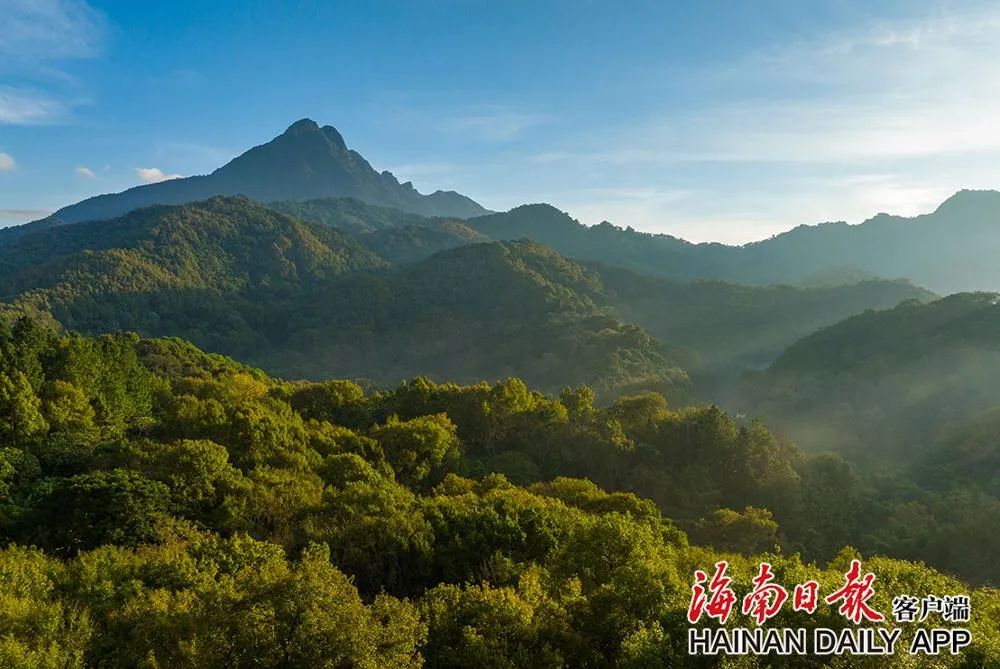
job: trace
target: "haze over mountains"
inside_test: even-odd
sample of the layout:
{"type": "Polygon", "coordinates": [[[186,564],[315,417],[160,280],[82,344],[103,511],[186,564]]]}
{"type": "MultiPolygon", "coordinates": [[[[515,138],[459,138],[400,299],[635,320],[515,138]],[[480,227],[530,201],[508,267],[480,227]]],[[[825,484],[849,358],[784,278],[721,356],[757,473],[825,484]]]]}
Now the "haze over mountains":
{"type": "Polygon", "coordinates": [[[1000,192],[962,190],[929,214],[909,219],[881,214],[860,225],[836,223],[800,227],[770,239],[738,247],[694,243],[603,223],[589,228],[549,204],[523,205],[502,213],[488,212],[465,196],[439,191],[426,197],[387,173],[378,174],[333,128],[302,119],[269,143],[254,148],[207,176],[175,180],[90,199],[65,208],[49,219],[0,232],[0,291],[7,313],[26,313],[91,333],[126,328],[148,335],[177,335],[292,377],[354,376],[386,384],[417,373],[465,382],[517,374],[546,390],[587,382],[610,396],[628,389],[686,387],[687,373],[732,375],[769,366],[800,338],[869,309],[890,309],[903,300],[932,301],[941,293],[1000,286],[1000,192]]]}
{"type": "Polygon", "coordinates": [[[881,214],[858,225],[842,223],[804,225],[769,239],[740,246],[730,246],[714,243],[692,243],[667,235],[646,233],[605,223],[588,228],[549,205],[531,205],[516,208],[503,217],[489,215],[475,219],[471,225],[493,239],[529,237],[549,245],[568,256],[622,266],[638,272],[682,280],[721,279],[754,284],[791,283],[845,283],[867,276],[905,278],[939,293],[1000,289],[1000,265],[995,260],[1000,252],[1000,193],[993,191],[961,191],[950,198],[931,213],[911,218],[881,214]]]}
{"type": "MultiPolygon", "coordinates": [[[[748,379],[746,389],[730,388],[739,398],[732,405],[783,426],[800,443],[809,444],[811,448],[847,452],[858,458],[866,457],[904,459],[924,456],[935,448],[936,441],[979,414],[995,408],[1000,372],[1000,295],[986,293],[961,293],[927,303],[908,300],[891,309],[864,312],[819,330],[794,343],[764,372],[748,379]]],[[[1000,450],[993,436],[988,454],[981,451],[978,456],[1000,462],[1000,450]]],[[[993,468],[986,477],[992,479],[993,493],[1000,493],[1000,469],[993,468]]]]}
{"type": "Polygon", "coordinates": [[[1000,2],[531,2],[320,2],[0,0],[0,669],[1000,669],[1000,191],[1000,173],[1000,2]]]}

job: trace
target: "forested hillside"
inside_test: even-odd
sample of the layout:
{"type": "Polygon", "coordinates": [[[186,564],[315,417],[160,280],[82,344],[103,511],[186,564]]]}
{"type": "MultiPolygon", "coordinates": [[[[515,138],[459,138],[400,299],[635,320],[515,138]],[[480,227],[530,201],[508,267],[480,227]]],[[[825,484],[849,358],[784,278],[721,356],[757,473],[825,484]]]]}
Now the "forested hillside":
{"type": "MultiPolygon", "coordinates": [[[[775,429],[812,451],[833,450],[868,470],[891,472],[914,485],[914,504],[899,508],[885,521],[908,555],[936,562],[946,553],[956,566],[968,553],[996,551],[991,528],[1000,526],[1000,445],[996,436],[997,381],[1000,377],[1000,311],[996,294],[959,294],[928,303],[906,302],[893,309],[867,312],[821,330],[790,347],[769,370],[752,376],[718,396],[730,408],[762,417],[775,429]],[[976,527],[985,548],[964,544],[958,537],[967,536],[976,527]],[[940,540],[928,541],[928,535],[937,535],[940,540]]],[[[1000,559],[983,574],[996,573],[1000,559]]]]}
{"type": "Polygon", "coordinates": [[[333,369],[348,377],[367,377],[383,383],[425,372],[441,380],[464,382],[501,378],[516,374],[549,391],[581,383],[593,383],[606,398],[634,389],[684,389],[687,376],[672,362],[669,350],[636,326],[625,323],[597,303],[603,288],[595,272],[565,259],[544,246],[529,242],[465,245],[385,275],[358,274],[307,293],[288,321],[289,338],[267,366],[288,377],[314,376],[317,369],[333,369]]]}
{"type": "Polygon", "coordinates": [[[0,0],[0,669],[1000,669],[1000,120],[1000,1],[627,2],[112,0],[0,0]]]}
{"type": "MultiPolygon", "coordinates": [[[[678,351],[687,366],[729,376],[743,369],[764,367],[772,363],[790,344],[822,327],[872,308],[889,308],[906,299],[930,300],[935,295],[904,280],[886,280],[864,274],[840,272],[814,275],[807,286],[770,285],[764,286],[705,280],[685,282],[655,277],[672,266],[643,267],[654,275],[624,269],[633,262],[608,252],[595,255],[603,261],[593,265],[602,286],[590,296],[614,311],[625,321],[635,323],[678,351]]],[[[566,230],[596,234],[595,229],[585,229],[557,210],[546,206],[529,206],[466,221],[428,218],[346,199],[326,199],[297,203],[277,203],[270,205],[309,221],[354,233],[360,242],[392,264],[406,264],[429,257],[436,252],[491,238],[516,240],[533,239],[553,246],[570,258],[593,258],[595,253],[585,245],[567,244],[566,230]]],[[[648,253],[649,235],[637,237],[636,252],[648,253]]]]}
{"type": "Polygon", "coordinates": [[[30,289],[47,289],[62,285],[78,293],[101,290],[101,286],[84,280],[80,273],[88,271],[90,280],[106,274],[104,285],[119,292],[138,292],[159,287],[232,291],[309,283],[355,270],[377,268],[385,264],[349,235],[326,227],[307,225],[297,219],[253,204],[244,198],[219,198],[192,205],[145,208],[123,218],[65,226],[24,237],[4,248],[0,256],[0,294],[7,298],[30,289]],[[146,284],[133,282],[121,271],[132,271],[132,276],[146,284]]]}
{"type": "Polygon", "coordinates": [[[0,291],[7,303],[7,313],[52,317],[68,328],[88,331],[132,330],[149,334],[179,334],[217,351],[244,352],[269,350],[274,321],[281,318],[289,299],[305,287],[357,269],[385,267],[385,263],[349,236],[328,228],[312,226],[238,198],[217,198],[195,205],[143,209],[120,219],[59,227],[14,241],[0,251],[0,291]]]}
{"type": "Polygon", "coordinates": [[[427,225],[431,225],[436,219],[390,207],[373,205],[354,198],[340,198],[332,197],[297,201],[277,201],[266,204],[268,207],[307,221],[353,233],[363,233],[392,228],[427,225]]]}
{"type": "Polygon", "coordinates": [[[879,214],[857,225],[834,223],[799,227],[766,240],[743,247],[742,260],[747,272],[764,281],[780,281],[797,276],[808,276],[820,269],[849,267],[887,277],[905,277],[942,295],[961,291],[1000,290],[1000,274],[995,259],[1000,251],[1000,191],[965,191],[957,192],[931,212],[911,218],[879,214]]]}
{"type": "MultiPolygon", "coordinates": [[[[566,476],[583,476],[611,490],[631,491],[651,500],[700,541],[757,551],[779,545],[808,559],[829,560],[844,546],[922,560],[977,583],[994,582],[1000,548],[984,538],[1000,519],[995,479],[979,470],[995,460],[988,434],[994,404],[989,393],[1000,367],[993,363],[995,299],[990,295],[957,296],[923,305],[935,296],[904,281],[868,280],[848,286],[746,286],[718,281],[681,283],[604,265],[579,263],[531,240],[481,243],[480,226],[444,219],[427,219],[344,199],[311,202],[305,213],[325,220],[308,222],[240,198],[215,198],[201,203],[139,210],[119,219],[62,226],[24,236],[0,248],[0,294],[8,322],[28,314],[50,332],[132,330],[146,336],[176,336],[239,358],[287,379],[353,378],[369,389],[390,388],[415,375],[468,385],[515,376],[549,394],[586,385],[595,392],[572,391],[557,402],[526,394],[546,418],[496,427],[504,438],[479,451],[467,451],[457,472],[479,478],[498,471],[520,485],[566,476]],[[804,457],[788,438],[775,439],[764,427],[697,404],[709,400],[733,407],[738,414],[758,415],[813,454],[826,449],[848,455],[804,457]],[[870,311],[815,333],[780,353],[799,336],[871,307],[890,307],[908,299],[894,310],[870,311]],[[948,452],[959,461],[940,482],[927,480],[948,452]],[[579,401],[587,427],[557,418],[579,401]],[[772,369],[740,382],[741,370],[766,366],[777,357],[772,369]],[[677,410],[670,410],[654,395],[620,400],[652,390],[668,396],[677,410]],[[850,463],[880,463],[880,474],[863,474],[850,463]],[[713,382],[693,387],[687,371],[713,382]],[[909,460],[903,468],[888,465],[903,452],[909,460]],[[845,502],[833,510],[827,502],[834,496],[845,502]]],[[[523,386],[441,386],[422,381],[415,386],[460,427],[466,425],[450,404],[489,406],[489,392],[525,394],[523,386]]],[[[369,422],[424,414],[379,408],[369,422]]]]}
{"type": "Polygon", "coordinates": [[[1000,307],[995,293],[959,294],[928,303],[906,302],[892,309],[866,312],[819,331],[791,346],[766,372],[750,380],[747,393],[749,409],[787,424],[792,434],[804,442],[845,452],[888,458],[910,457],[928,449],[943,427],[996,406],[996,381],[1000,376],[1000,307]]]}
{"type": "Polygon", "coordinates": [[[448,219],[433,219],[427,223],[402,227],[392,227],[358,235],[358,240],[369,249],[393,265],[404,265],[427,258],[439,252],[474,243],[482,243],[490,240],[461,222],[448,219]]]}
{"type": "Polygon", "coordinates": [[[351,198],[326,198],[301,202],[287,201],[270,203],[268,207],[296,216],[307,222],[335,228],[356,235],[359,241],[381,257],[394,264],[406,264],[426,258],[440,251],[472,243],[491,241],[488,237],[471,228],[465,221],[453,218],[430,218],[388,207],[373,206],[351,198]]]}
{"type": "MultiPolygon", "coordinates": [[[[176,340],[142,340],[129,336],[56,336],[25,320],[0,335],[0,391],[5,419],[0,425],[0,527],[10,543],[0,552],[4,666],[213,667],[724,666],[724,661],[688,657],[685,646],[691,574],[725,556],[740,592],[765,556],[782,582],[816,578],[824,592],[839,588],[854,550],[827,547],[845,527],[829,518],[828,494],[843,494],[843,470],[780,446],[760,425],[739,426],[716,409],[672,411],[656,396],[625,398],[599,409],[585,387],[565,392],[558,400],[532,392],[517,380],[466,387],[415,380],[391,391],[366,394],[351,382],[289,384],[176,340]],[[607,492],[575,475],[629,476],[641,471],[663,478],[659,507],[629,493],[607,492]],[[775,547],[790,541],[781,525],[787,513],[806,514],[805,551],[833,559],[826,566],[775,547]],[[669,518],[674,510],[686,517],[707,514],[693,526],[696,546],[669,518]],[[713,507],[772,503],[778,524],[761,508],[711,514],[713,507]],[[816,502],[791,504],[775,495],[806,495],[816,502]],[[824,471],[834,476],[823,490],[814,478],[824,471]],[[467,478],[497,468],[511,474],[467,478]],[[674,491],[683,481],[695,495],[674,491]]],[[[864,564],[878,575],[874,607],[888,612],[893,594],[972,594],[972,646],[960,656],[942,655],[938,666],[991,666],[998,661],[997,591],[969,586],[920,564],[867,556],[864,564]]],[[[842,627],[850,624],[829,605],[807,618],[786,608],[773,624],[842,627]]],[[[878,660],[881,666],[910,666],[906,654],[878,660]]],[[[808,660],[814,667],[837,663],[821,656],[808,660]]],[[[774,666],[802,666],[803,658],[790,658],[774,666]]]]}
{"type": "MultiPolygon", "coordinates": [[[[942,203],[935,211],[911,218],[879,214],[855,226],[842,222],[800,226],[771,238],[739,246],[690,242],[668,234],[649,234],[606,222],[588,227],[548,204],[523,205],[502,213],[492,213],[467,197],[449,190],[422,196],[409,182],[401,184],[390,172],[378,172],[356,151],[349,149],[339,131],[304,118],[270,141],[249,150],[208,175],[174,179],[92,198],[61,208],[51,216],[32,223],[0,230],[0,246],[48,228],[118,217],[150,205],[187,204],[222,195],[246,196],[296,217],[355,233],[409,226],[426,226],[430,217],[469,219],[460,224],[493,241],[529,239],[545,244],[564,256],[628,269],[635,272],[677,280],[713,279],[760,285],[778,284],[813,285],[817,277],[855,284],[858,277],[904,278],[939,293],[1000,289],[1000,276],[994,259],[1000,251],[1000,193],[993,191],[961,191],[942,203]]],[[[471,240],[470,231],[436,223],[440,233],[471,240]]],[[[435,243],[424,246],[438,250],[450,247],[440,234],[435,243]]],[[[412,260],[418,256],[400,255],[399,259],[412,260]]]]}
{"type": "MultiPolygon", "coordinates": [[[[293,377],[353,376],[389,384],[420,373],[463,382],[502,378],[516,373],[549,390],[586,381],[610,395],[631,388],[664,388],[686,385],[686,376],[670,360],[666,348],[637,327],[624,323],[594,299],[602,289],[596,274],[535,243],[467,246],[394,271],[356,238],[326,226],[306,223],[240,198],[215,198],[202,203],[140,210],[116,220],[63,226],[23,237],[0,249],[0,291],[7,314],[52,318],[66,328],[91,332],[130,330],[147,335],[183,336],[211,350],[232,354],[293,377]]],[[[394,259],[436,242],[433,228],[395,228],[368,244],[394,259]]]]}
{"type": "Polygon", "coordinates": [[[631,228],[621,229],[607,222],[589,227],[580,223],[567,214],[546,203],[519,206],[507,212],[496,213],[469,220],[467,224],[493,240],[528,238],[541,242],[569,257],[625,268],[638,273],[682,280],[702,278],[732,278],[732,271],[720,273],[725,260],[733,256],[734,248],[718,244],[708,245],[697,245],[672,236],[638,232],[631,228]]]}

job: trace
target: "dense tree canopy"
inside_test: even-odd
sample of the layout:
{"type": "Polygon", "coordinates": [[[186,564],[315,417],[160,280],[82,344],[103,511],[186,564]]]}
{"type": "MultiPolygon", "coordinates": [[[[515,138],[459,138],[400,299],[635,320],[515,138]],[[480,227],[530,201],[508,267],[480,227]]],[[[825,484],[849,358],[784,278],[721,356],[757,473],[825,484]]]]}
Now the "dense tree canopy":
{"type": "MultiPolygon", "coordinates": [[[[724,660],[688,657],[685,644],[691,575],[726,555],[738,590],[744,591],[764,555],[788,584],[816,578],[825,592],[839,586],[854,549],[879,522],[865,517],[880,506],[866,482],[836,457],[809,458],[776,439],[759,423],[742,423],[714,407],[674,410],[657,394],[636,395],[598,406],[589,388],[568,389],[558,397],[539,394],[517,379],[491,385],[438,385],[420,377],[391,390],[368,392],[349,382],[288,383],[177,340],[144,340],[128,335],[56,335],[25,320],[0,335],[0,371],[6,380],[0,476],[0,663],[5,666],[294,667],[397,667],[728,666],[724,660]],[[831,519],[830,496],[842,500],[831,519]]],[[[970,586],[922,564],[871,556],[864,563],[879,575],[875,606],[888,611],[892,594],[972,594],[974,644],[961,656],[940,656],[938,666],[991,666],[999,661],[998,592],[970,586]]],[[[847,625],[832,607],[822,607],[812,619],[787,609],[780,620],[790,625],[847,625]]],[[[941,563],[948,571],[995,583],[996,554],[976,564],[941,563]]],[[[822,665],[830,658],[787,658],[783,666],[822,665]]],[[[972,428],[956,434],[956,444],[977,438],[972,428]]],[[[877,552],[900,552],[886,543],[877,552]]]]}

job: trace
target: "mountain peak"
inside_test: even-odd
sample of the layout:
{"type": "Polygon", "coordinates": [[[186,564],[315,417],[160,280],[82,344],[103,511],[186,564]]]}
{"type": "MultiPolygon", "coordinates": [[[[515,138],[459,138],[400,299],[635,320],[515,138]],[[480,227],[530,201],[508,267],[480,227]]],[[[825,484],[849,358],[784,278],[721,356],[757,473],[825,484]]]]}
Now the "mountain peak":
{"type": "Polygon", "coordinates": [[[303,118],[291,124],[282,135],[293,135],[306,134],[319,131],[319,126],[314,120],[307,118],[303,118]]]}
{"type": "Polygon", "coordinates": [[[389,172],[378,173],[357,151],[349,150],[341,134],[331,125],[320,127],[313,119],[303,118],[293,123],[280,135],[270,141],[250,149],[210,174],[135,187],[120,193],[97,196],[57,211],[54,217],[68,224],[89,220],[113,218],[138,208],[159,204],[172,205],[204,200],[215,195],[245,195],[259,202],[296,201],[335,197],[353,197],[370,204],[386,206],[421,215],[466,218],[490,213],[474,201],[452,191],[423,195],[408,182],[401,185],[389,172]]]}
{"type": "Polygon", "coordinates": [[[341,151],[347,151],[347,146],[342,136],[333,126],[329,125],[321,127],[314,120],[307,118],[303,118],[290,125],[283,134],[278,137],[274,141],[285,139],[315,138],[316,140],[321,142],[325,140],[336,147],[341,151]]]}

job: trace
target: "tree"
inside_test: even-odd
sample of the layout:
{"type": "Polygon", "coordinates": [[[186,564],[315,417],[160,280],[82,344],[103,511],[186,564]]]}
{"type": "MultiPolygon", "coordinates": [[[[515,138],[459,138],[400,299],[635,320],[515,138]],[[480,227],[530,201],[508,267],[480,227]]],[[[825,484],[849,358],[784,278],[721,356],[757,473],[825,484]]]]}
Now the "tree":
{"type": "Polygon", "coordinates": [[[510,587],[494,588],[488,585],[470,586],[441,585],[429,591],[421,600],[421,607],[429,623],[429,638],[426,650],[427,667],[437,669],[472,667],[482,667],[490,669],[525,668],[554,668],[567,666],[566,650],[560,648],[561,634],[568,625],[568,613],[540,592],[537,599],[510,587]]]}
{"type": "MultiPolygon", "coordinates": [[[[297,562],[291,562],[272,545],[241,537],[223,542],[208,541],[200,558],[204,570],[167,588],[155,587],[153,583],[115,582],[122,574],[103,587],[121,590],[125,603],[108,611],[106,623],[110,644],[95,647],[92,657],[101,666],[129,666],[209,668],[355,667],[368,669],[420,667],[418,648],[425,630],[413,605],[382,595],[366,606],[348,577],[333,566],[326,548],[309,545],[297,562]]],[[[185,555],[191,548],[182,544],[171,546],[170,551],[144,555],[162,573],[171,573],[182,564],[171,564],[179,554],[188,561],[197,555],[185,555]]]]}
{"type": "Polygon", "coordinates": [[[439,481],[446,470],[455,466],[459,456],[459,443],[455,426],[444,413],[402,421],[392,416],[384,425],[372,427],[371,435],[381,446],[399,481],[407,485],[418,486],[439,481]]]}
{"type": "Polygon", "coordinates": [[[26,515],[22,535],[31,540],[37,540],[54,553],[69,555],[105,544],[137,546],[154,538],[156,523],[169,508],[170,493],[166,485],[149,479],[136,472],[122,469],[81,474],[68,478],[49,480],[36,491],[37,498],[26,515]]]}
{"type": "Polygon", "coordinates": [[[305,417],[328,421],[335,424],[353,428],[366,427],[369,421],[368,409],[363,389],[357,384],[350,381],[334,380],[319,384],[309,384],[295,389],[289,400],[291,405],[305,417]]]}
{"type": "Polygon", "coordinates": [[[692,541],[709,546],[721,551],[741,553],[748,556],[764,552],[774,552],[778,550],[778,524],[774,520],[770,511],[748,506],[742,513],[729,509],[718,509],[708,516],[699,520],[691,534],[692,541]]]}
{"type": "Polygon", "coordinates": [[[0,552],[0,666],[30,669],[55,669],[84,668],[85,653],[90,644],[94,630],[91,619],[87,612],[62,599],[56,583],[65,578],[65,567],[55,559],[45,556],[39,550],[8,546],[0,552]]]}
{"type": "Polygon", "coordinates": [[[305,542],[324,543],[329,546],[334,563],[355,576],[362,593],[371,594],[384,590],[397,593],[407,593],[423,582],[433,538],[432,531],[419,507],[417,497],[406,488],[380,476],[372,477],[370,471],[362,474],[362,478],[345,482],[342,486],[325,488],[320,506],[304,515],[300,527],[305,542]]]}
{"type": "Polygon", "coordinates": [[[21,449],[5,447],[0,449],[0,503],[9,503],[13,494],[26,492],[30,485],[35,482],[41,471],[38,460],[34,455],[21,449]]]}
{"type": "Polygon", "coordinates": [[[67,439],[90,442],[98,435],[94,422],[95,412],[84,390],[78,386],[62,380],[55,380],[48,385],[45,393],[44,414],[52,433],[67,439]]]}
{"type": "Polygon", "coordinates": [[[45,434],[49,427],[41,411],[42,403],[34,391],[26,375],[18,369],[10,375],[0,372],[0,435],[9,446],[18,447],[28,444],[45,434]]]}

